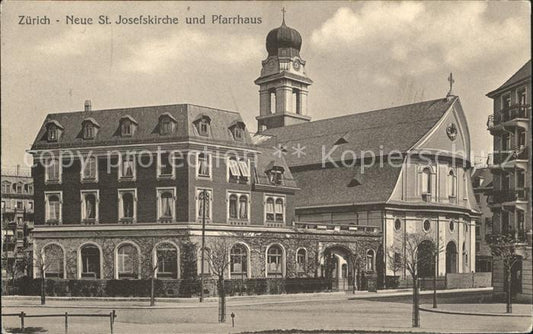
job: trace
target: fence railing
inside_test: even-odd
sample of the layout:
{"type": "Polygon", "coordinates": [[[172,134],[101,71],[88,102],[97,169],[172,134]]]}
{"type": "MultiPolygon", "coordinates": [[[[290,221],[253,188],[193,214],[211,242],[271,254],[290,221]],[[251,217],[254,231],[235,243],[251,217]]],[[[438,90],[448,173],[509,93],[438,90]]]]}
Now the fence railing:
{"type": "Polygon", "coordinates": [[[19,316],[21,325],[21,329],[24,333],[25,323],[25,318],[33,318],[56,317],[60,317],[64,318],[65,330],[65,334],[68,334],[68,323],[69,317],[98,317],[109,318],[110,324],[110,333],[113,334],[114,321],[117,316],[115,310],[111,310],[113,311],[108,314],[92,314],[70,313],[66,312],[61,314],[41,314],[31,315],[24,312],[16,313],[2,313],[1,315],[2,317],[7,316],[19,316]]]}

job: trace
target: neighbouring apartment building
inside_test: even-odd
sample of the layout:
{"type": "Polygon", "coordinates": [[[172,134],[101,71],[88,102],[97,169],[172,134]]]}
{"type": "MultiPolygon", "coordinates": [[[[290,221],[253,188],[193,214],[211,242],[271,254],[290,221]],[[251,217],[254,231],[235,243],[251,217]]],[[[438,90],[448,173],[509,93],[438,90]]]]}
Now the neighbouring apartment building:
{"type": "Polygon", "coordinates": [[[491,170],[486,166],[476,168],[472,176],[473,188],[476,200],[478,204],[481,215],[476,222],[476,272],[492,272],[492,256],[490,248],[486,239],[492,234],[492,213],[489,203],[492,203],[492,191],[493,187],[491,170]]]}
{"type": "MultiPolygon", "coordinates": [[[[512,234],[517,241],[517,253],[521,254],[521,260],[512,267],[511,287],[513,294],[517,294],[519,298],[525,298],[531,301],[532,293],[531,237],[532,233],[531,190],[531,87],[531,59],[498,88],[486,95],[493,100],[493,114],[488,117],[488,129],[494,138],[493,145],[493,162],[491,169],[493,176],[493,191],[492,200],[489,204],[493,214],[493,233],[512,234]]],[[[495,292],[500,294],[505,288],[504,276],[502,264],[495,262],[493,266],[493,281],[495,292]]]]}
{"type": "Polygon", "coordinates": [[[33,228],[34,206],[33,195],[34,197],[33,180],[29,170],[23,170],[18,166],[12,169],[3,168],[1,176],[1,215],[2,237],[2,277],[13,273],[17,276],[23,276],[27,274],[29,252],[31,252],[31,237],[30,233],[33,228]]]}
{"type": "MultiPolygon", "coordinates": [[[[88,100],[83,111],[48,114],[33,144],[36,227],[34,232],[35,264],[46,263],[44,276],[67,279],[130,279],[147,278],[153,263],[157,264],[156,277],[175,280],[213,274],[211,265],[200,260],[202,226],[205,222],[206,252],[223,239],[232,242],[227,253],[230,263],[224,275],[228,279],[270,279],[330,277],[335,289],[361,288],[362,277],[377,276],[378,285],[384,285],[387,276],[395,275],[388,265],[387,254],[404,248],[404,235],[418,233],[446,248],[437,259],[438,274],[475,272],[475,220],[478,215],[470,178],[470,138],[465,116],[458,97],[449,92],[446,97],[403,106],[311,122],[307,109],[307,94],[312,81],[306,74],[305,61],[300,57],[301,35],[284,23],[268,33],[266,40],[267,57],[263,62],[260,76],[255,82],[259,87],[258,133],[250,135],[239,113],[188,104],[94,110],[88,100]],[[360,158],[360,151],[374,151],[376,164],[360,158]],[[195,261],[193,274],[185,264],[195,261]],[[322,149],[329,153],[323,165],[322,149]]],[[[423,268],[424,275],[432,276],[434,269],[423,268]]]]}

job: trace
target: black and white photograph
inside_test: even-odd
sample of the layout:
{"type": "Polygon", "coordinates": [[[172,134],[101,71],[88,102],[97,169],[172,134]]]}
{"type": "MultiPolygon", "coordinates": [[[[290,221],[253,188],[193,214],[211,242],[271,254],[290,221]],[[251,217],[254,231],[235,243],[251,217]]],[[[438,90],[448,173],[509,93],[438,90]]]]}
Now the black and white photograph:
{"type": "Polygon", "coordinates": [[[531,2],[523,1],[4,1],[0,2],[1,46],[1,333],[131,333],[238,334],[530,333],[533,327],[531,2]]]}

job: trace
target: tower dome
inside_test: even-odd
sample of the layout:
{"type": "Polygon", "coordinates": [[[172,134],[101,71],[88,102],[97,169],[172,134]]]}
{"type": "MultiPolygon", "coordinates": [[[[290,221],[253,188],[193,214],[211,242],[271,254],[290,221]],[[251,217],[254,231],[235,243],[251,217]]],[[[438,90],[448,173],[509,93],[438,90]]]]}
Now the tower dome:
{"type": "Polygon", "coordinates": [[[287,26],[284,19],[281,26],[270,31],[267,36],[266,41],[266,47],[269,56],[298,56],[301,48],[302,43],[302,39],[300,33],[296,30],[287,26]],[[280,49],[283,49],[283,52],[280,52],[280,49]]]}

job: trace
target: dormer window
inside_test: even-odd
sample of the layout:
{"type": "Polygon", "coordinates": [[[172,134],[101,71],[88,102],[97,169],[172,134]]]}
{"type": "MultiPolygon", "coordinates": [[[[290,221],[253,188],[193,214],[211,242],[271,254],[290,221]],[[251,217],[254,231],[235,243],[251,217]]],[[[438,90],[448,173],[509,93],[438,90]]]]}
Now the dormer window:
{"type": "Polygon", "coordinates": [[[201,136],[208,136],[208,130],[209,124],[206,120],[202,120],[199,124],[199,132],[201,136]]]}
{"type": "Polygon", "coordinates": [[[177,122],[175,118],[169,113],[168,112],[163,114],[162,114],[159,119],[159,126],[160,134],[163,135],[168,135],[173,133],[174,131],[174,127],[177,122]]]}
{"type": "Polygon", "coordinates": [[[243,141],[244,137],[245,126],[243,122],[238,121],[231,124],[229,128],[233,136],[234,140],[241,141],[243,141]]]}
{"type": "Polygon", "coordinates": [[[124,120],[122,124],[122,136],[131,136],[132,134],[132,126],[131,121],[127,120],[124,120]]]}
{"type": "Polygon", "coordinates": [[[278,166],[274,166],[273,168],[267,171],[267,174],[269,182],[273,185],[281,185],[283,182],[283,176],[284,170],[282,167],[278,166]]]}
{"type": "Polygon", "coordinates": [[[93,124],[88,123],[85,125],[84,134],[84,138],[86,139],[90,139],[94,138],[95,134],[94,135],[95,130],[93,124]]]}
{"type": "Polygon", "coordinates": [[[134,134],[137,123],[131,116],[127,115],[123,117],[122,116],[120,123],[121,136],[126,137],[130,137],[134,134]]]}
{"type": "Polygon", "coordinates": [[[58,139],[58,130],[56,126],[55,125],[51,125],[48,130],[48,141],[53,142],[57,141],[58,139]]]}
{"type": "Polygon", "coordinates": [[[83,138],[86,139],[94,139],[96,136],[99,126],[99,124],[92,118],[86,118],[83,122],[83,138]]]}
{"type": "Polygon", "coordinates": [[[205,115],[200,115],[195,121],[196,128],[199,136],[209,137],[210,122],[211,121],[210,117],[205,115]]]}
{"type": "Polygon", "coordinates": [[[47,131],[46,136],[47,134],[47,140],[50,142],[56,142],[58,141],[60,136],[63,129],[63,128],[60,123],[54,120],[47,122],[46,127],[47,131]]]}

